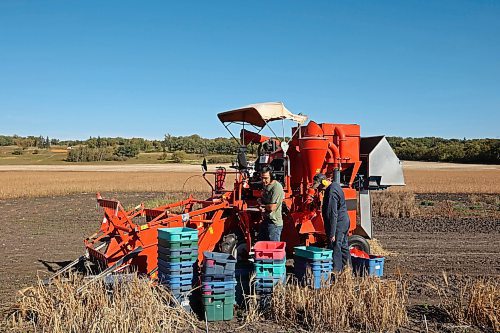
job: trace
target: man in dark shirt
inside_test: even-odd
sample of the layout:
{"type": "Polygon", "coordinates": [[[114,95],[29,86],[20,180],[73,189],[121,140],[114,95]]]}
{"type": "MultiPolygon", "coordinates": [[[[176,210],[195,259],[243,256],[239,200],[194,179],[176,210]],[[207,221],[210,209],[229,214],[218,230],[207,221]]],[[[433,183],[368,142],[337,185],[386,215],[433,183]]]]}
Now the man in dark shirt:
{"type": "Polygon", "coordinates": [[[347,264],[351,267],[351,260],[348,242],[348,234],[350,222],[346,206],[345,197],[342,188],[338,183],[328,181],[324,174],[317,174],[314,178],[313,188],[320,190],[324,190],[324,194],[322,206],[322,215],[326,234],[329,242],[329,246],[333,251],[333,262],[334,272],[341,272],[347,264]]]}

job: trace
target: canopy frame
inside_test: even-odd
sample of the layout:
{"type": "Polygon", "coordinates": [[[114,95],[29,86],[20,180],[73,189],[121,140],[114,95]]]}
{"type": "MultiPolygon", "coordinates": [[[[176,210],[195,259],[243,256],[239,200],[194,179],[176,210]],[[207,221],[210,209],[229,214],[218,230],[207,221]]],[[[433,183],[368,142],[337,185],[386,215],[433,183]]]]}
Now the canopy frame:
{"type": "Polygon", "coordinates": [[[303,123],[307,120],[307,116],[300,114],[296,115],[291,113],[281,102],[271,102],[269,103],[262,103],[249,105],[244,107],[224,112],[218,114],[219,119],[231,136],[239,145],[245,145],[245,143],[238,140],[229,127],[232,124],[241,125],[244,130],[246,123],[255,128],[259,134],[266,126],[270,130],[275,137],[280,138],[269,124],[272,121],[281,120],[283,137],[282,141],[287,143],[292,139],[286,141],[284,125],[285,118],[298,124],[297,129],[291,137],[296,133],[303,123]],[[250,118],[254,119],[247,120],[246,113],[248,112],[253,112],[250,118]],[[226,119],[237,118],[234,120],[226,120],[226,119]]]}

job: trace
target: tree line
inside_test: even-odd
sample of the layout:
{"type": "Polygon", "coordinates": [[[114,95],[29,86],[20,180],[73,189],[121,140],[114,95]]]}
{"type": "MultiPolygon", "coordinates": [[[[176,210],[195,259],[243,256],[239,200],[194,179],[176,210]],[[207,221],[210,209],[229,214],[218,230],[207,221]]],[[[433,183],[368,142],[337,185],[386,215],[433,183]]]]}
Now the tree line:
{"type": "MultiPolygon", "coordinates": [[[[23,137],[15,135],[9,136],[0,135],[0,146],[10,146],[15,145],[23,149],[33,147],[45,149],[55,145],[72,148],[68,150],[68,161],[87,161],[120,160],[135,157],[141,152],[162,152],[165,158],[166,153],[181,152],[188,154],[196,154],[204,156],[213,155],[231,155],[236,153],[239,146],[235,139],[222,137],[211,139],[203,138],[199,135],[181,136],[174,136],[167,133],[162,140],[150,140],[142,138],[102,137],[91,137],[86,140],[61,140],[40,136],[33,136],[23,137]]],[[[447,139],[436,137],[413,138],[393,137],[387,137],[397,156],[403,160],[433,161],[465,163],[477,163],[500,164],[500,139],[447,139]]],[[[253,154],[255,147],[249,147],[249,152],[253,154]]]]}
{"type": "Polygon", "coordinates": [[[404,160],[444,162],[467,163],[500,164],[500,139],[445,139],[437,137],[411,138],[393,137],[387,137],[388,141],[394,150],[399,159],[404,160]]]}

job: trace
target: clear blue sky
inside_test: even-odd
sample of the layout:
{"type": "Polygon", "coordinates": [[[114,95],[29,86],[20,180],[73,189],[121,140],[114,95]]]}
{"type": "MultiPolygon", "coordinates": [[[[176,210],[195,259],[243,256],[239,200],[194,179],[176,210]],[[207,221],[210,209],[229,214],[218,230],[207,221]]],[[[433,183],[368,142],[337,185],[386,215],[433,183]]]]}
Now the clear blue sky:
{"type": "Polygon", "coordinates": [[[306,114],[318,122],[360,123],[363,135],[434,136],[463,138],[500,137],[500,0],[403,1],[137,1],[42,1],[2,0],[0,4],[0,134],[41,135],[65,139],[95,136],[112,136],[162,138],[164,134],[185,135],[197,133],[206,137],[228,135],[215,117],[218,112],[256,102],[281,101],[293,112],[306,114]]]}

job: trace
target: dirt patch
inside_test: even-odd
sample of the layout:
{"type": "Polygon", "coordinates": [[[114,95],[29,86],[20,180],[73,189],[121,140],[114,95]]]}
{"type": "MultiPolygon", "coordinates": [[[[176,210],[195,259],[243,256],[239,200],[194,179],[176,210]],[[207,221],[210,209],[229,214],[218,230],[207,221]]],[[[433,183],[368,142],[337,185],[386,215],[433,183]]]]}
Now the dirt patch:
{"type": "MultiPolygon", "coordinates": [[[[391,233],[396,232],[401,233],[414,232],[437,233],[435,232],[445,233],[500,233],[500,219],[492,218],[461,217],[461,218],[429,217],[423,216],[412,218],[374,218],[374,223],[375,237],[378,238],[378,234],[387,232],[391,233]]],[[[462,237],[468,237],[468,235],[464,234],[462,237]]]]}
{"type": "MultiPolygon", "coordinates": [[[[442,283],[444,271],[450,279],[472,278],[482,275],[500,279],[500,220],[495,218],[470,218],[421,217],[417,218],[374,218],[375,235],[383,249],[392,254],[386,256],[385,273],[388,277],[402,277],[408,281],[410,294],[410,312],[413,328],[425,329],[423,315],[429,322],[429,329],[450,330],[444,326],[445,319],[435,306],[438,302],[436,293],[428,286],[442,283]]],[[[45,276],[82,254],[83,250],[83,239],[97,230],[101,216],[95,208],[95,195],[90,193],[53,197],[0,200],[0,248],[2,259],[0,263],[0,303],[5,304],[13,300],[18,289],[31,285],[36,281],[37,275],[45,276]]],[[[158,198],[162,193],[104,193],[105,197],[117,197],[126,206],[158,198]]],[[[217,324],[210,326],[222,331],[231,331],[237,329],[242,323],[233,322],[217,324]]],[[[251,331],[262,331],[262,327],[249,325],[243,329],[251,331]]],[[[274,324],[269,323],[267,327],[272,331],[279,330],[274,324]]]]}
{"type": "MultiPolygon", "coordinates": [[[[0,218],[0,248],[2,260],[0,262],[0,303],[13,299],[17,289],[33,284],[36,280],[37,275],[46,276],[84,253],[83,239],[97,231],[101,215],[96,209],[96,201],[92,193],[56,197],[28,198],[0,200],[0,210],[3,214],[0,218]]],[[[118,197],[124,206],[155,198],[161,195],[160,193],[103,193],[107,197],[118,197]]]]}

